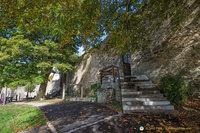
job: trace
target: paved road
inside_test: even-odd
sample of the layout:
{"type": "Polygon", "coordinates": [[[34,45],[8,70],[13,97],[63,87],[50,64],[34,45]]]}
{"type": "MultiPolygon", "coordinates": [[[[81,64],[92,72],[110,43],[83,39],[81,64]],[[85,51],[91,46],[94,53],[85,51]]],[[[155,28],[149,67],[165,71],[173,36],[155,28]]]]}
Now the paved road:
{"type": "MultiPolygon", "coordinates": [[[[48,105],[40,107],[40,109],[44,112],[48,119],[54,126],[56,128],[57,132],[81,132],[89,127],[93,126],[105,121],[108,121],[117,117],[120,116],[118,113],[108,108],[107,107],[97,103],[91,103],[83,102],[79,103],[77,102],[74,102],[70,103],[64,103],[60,104],[48,105]]],[[[97,126],[96,125],[95,130],[98,130],[97,126]]]]}
{"type": "MultiPolygon", "coordinates": [[[[172,130],[171,132],[175,132],[175,129],[187,128],[178,118],[174,116],[164,115],[149,115],[140,113],[132,115],[123,115],[108,108],[107,107],[97,103],[77,102],[72,102],[70,103],[44,104],[39,107],[53,126],[56,132],[61,133],[65,133],[63,132],[70,133],[135,133],[140,132],[140,127],[143,126],[149,132],[170,132],[170,127],[172,130]]],[[[49,130],[44,127],[39,127],[44,130],[37,129],[26,133],[36,133],[40,132],[45,133],[49,133],[49,130]]],[[[191,132],[190,130],[177,130],[176,133],[191,132]]]]}

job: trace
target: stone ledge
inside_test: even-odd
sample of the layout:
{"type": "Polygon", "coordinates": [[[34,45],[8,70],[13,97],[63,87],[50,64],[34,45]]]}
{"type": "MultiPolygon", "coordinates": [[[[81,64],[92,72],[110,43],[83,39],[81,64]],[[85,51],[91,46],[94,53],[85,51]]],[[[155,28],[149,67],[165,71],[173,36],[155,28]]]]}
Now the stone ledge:
{"type": "Polygon", "coordinates": [[[85,97],[83,98],[79,97],[76,97],[72,98],[66,98],[66,101],[75,101],[80,102],[78,101],[85,102],[96,102],[97,101],[96,98],[90,97],[85,97]]]}

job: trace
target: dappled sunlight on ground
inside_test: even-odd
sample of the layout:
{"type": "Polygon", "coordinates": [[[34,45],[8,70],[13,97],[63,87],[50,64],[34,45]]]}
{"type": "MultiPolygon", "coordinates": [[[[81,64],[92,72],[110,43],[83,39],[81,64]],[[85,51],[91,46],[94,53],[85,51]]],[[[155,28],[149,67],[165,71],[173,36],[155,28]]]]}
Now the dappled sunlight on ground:
{"type": "MultiPolygon", "coordinates": [[[[133,133],[138,132],[140,127],[143,126],[145,131],[152,132],[176,132],[180,133],[185,132],[198,132],[199,124],[199,111],[195,113],[191,109],[193,106],[186,107],[190,109],[188,110],[183,109],[179,109],[180,113],[176,115],[156,114],[152,114],[136,113],[132,115],[121,115],[116,112],[118,111],[113,111],[109,105],[109,108],[103,105],[97,103],[77,102],[73,102],[69,103],[65,103],[48,105],[41,108],[44,112],[49,120],[55,127],[57,131],[62,132],[67,132],[65,131],[74,132],[100,132],[129,133],[133,133]]],[[[196,105],[199,105],[198,101],[193,102],[194,107],[198,108],[196,105]]],[[[189,102],[191,106],[191,101],[189,102]]]]}

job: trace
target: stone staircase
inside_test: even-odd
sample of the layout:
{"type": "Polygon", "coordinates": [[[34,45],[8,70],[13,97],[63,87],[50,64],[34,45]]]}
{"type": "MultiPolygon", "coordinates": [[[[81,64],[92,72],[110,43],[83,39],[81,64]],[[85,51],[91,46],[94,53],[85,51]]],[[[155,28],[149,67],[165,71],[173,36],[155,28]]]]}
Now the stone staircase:
{"type": "Polygon", "coordinates": [[[165,113],[169,114],[173,113],[173,114],[178,112],[175,109],[174,111],[174,106],[170,104],[170,102],[160,93],[159,89],[155,87],[153,83],[149,80],[147,76],[143,75],[139,75],[141,76],[127,76],[123,79],[122,80],[122,96],[123,112],[126,114],[131,114],[136,112],[155,113],[165,113]]]}

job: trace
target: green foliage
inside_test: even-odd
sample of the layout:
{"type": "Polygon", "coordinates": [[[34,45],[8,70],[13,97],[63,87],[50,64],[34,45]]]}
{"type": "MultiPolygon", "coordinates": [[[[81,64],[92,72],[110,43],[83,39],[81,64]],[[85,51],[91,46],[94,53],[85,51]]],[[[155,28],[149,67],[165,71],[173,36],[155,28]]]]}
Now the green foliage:
{"type": "Polygon", "coordinates": [[[50,76],[49,75],[49,80],[52,80],[53,78],[54,74],[50,76]]]}
{"type": "Polygon", "coordinates": [[[161,78],[159,82],[159,86],[162,92],[164,92],[164,94],[170,101],[170,102],[174,103],[179,106],[180,106],[180,103],[186,100],[187,100],[187,96],[186,93],[188,92],[188,88],[187,88],[185,83],[182,77],[178,76],[175,76],[171,74],[167,74],[161,78]]]}
{"type": "Polygon", "coordinates": [[[97,98],[97,95],[91,95],[93,96],[89,96],[92,98],[97,98]]]}
{"type": "Polygon", "coordinates": [[[60,48],[60,44],[53,41],[47,40],[44,41],[39,43],[39,44],[35,41],[31,41],[28,39],[23,35],[15,35],[17,36],[13,36],[10,38],[0,38],[0,86],[3,87],[15,88],[19,86],[24,86],[24,85],[28,86],[29,90],[32,90],[32,85],[40,84],[46,82],[47,82],[48,78],[49,75],[52,70],[53,67],[56,67],[56,69],[62,72],[67,72],[67,70],[72,70],[73,68],[72,64],[76,62],[77,58],[75,54],[74,55],[74,50],[69,47],[64,47],[60,48]]]}
{"type": "Polygon", "coordinates": [[[120,110],[118,111],[122,110],[122,104],[121,106],[120,102],[116,102],[114,103],[113,104],[114,108],[116,108],[116,110],[120,110]]]}
{"type": "Polygon", "coordinates": [[[28,82],[25,87],[25,91],[28,92],[33,92],[36,85],[30,82],[28,82]]]}
{"type": "MultiPolygon", "coordinates": [[[[132,0],[72,0],[58,0],[54,1],[44,0],[39,2],[30,0],[20,0],[20,2],[15,0],[2,0],[0,3],[1,7],[0,9],[2,20],[0,18],[1,30],[5,31],[10,28],[10,24],[16,27],[20,27],[30,35],[34,34],[38,35],[41,34],[48,38],[59,41],[62,46],[70,45],[75,47],[82,44],[89,49],[100,43],[102,36],[106,34],[110,36],[107,46],[102,50],[108,51],[112,50],[115,54],[119,52],[123,54],[127,52],[146,48],[151,40],[148,36],[162,25],[165,20],[170,19],[171,26],[173,30],[180,29],[180,23],[184,21],[184,19],[187,15],[184,10],[185,10],[184,1],[180,0],[163,0],[159,1],[153,0],[140,0],[136,1],[132,0]]],[[[5,37],[5,33],[1,35],[5,37]]]]}
{"type": "Polygon", "coordinates": [[[3,133],[8,133],[19,132],[33,128],[40,125],[44,125],[46,124],[46,120],[44,118],[42,113],[35,107],[23,105],[9,105],[5,106],[1,106],[0,109],[0,132],[3,133]]]}
{"type": "Polygon", "coordinates": [[[97,89],[101,87],[101,83],[94,83],[96,84],[92,84],[91,87],[93,89],[97,89]]]}
{"type": "Polygon", "coordinates": [[[116,111],[120,111],[121,113],[122,109],[122,104],[121,106],[120,102],[114,101],[116,102],[109,104],[107,104],[105,105],[112,109],[116,111]]]}

